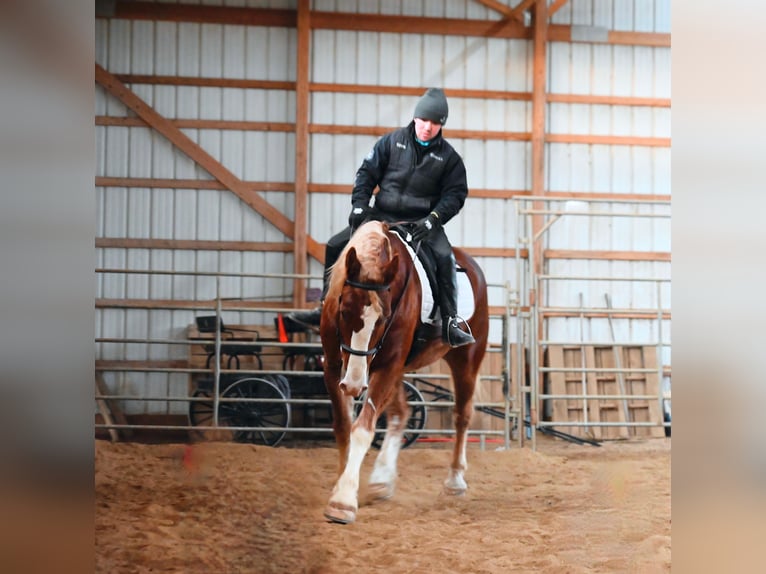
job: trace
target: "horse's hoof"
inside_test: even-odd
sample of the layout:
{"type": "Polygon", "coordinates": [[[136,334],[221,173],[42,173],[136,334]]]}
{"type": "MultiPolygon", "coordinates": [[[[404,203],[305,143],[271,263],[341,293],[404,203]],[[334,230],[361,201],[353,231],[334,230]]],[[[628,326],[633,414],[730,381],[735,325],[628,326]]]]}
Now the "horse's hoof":
{"type": "Polygon", "coordinates": [[[457,487],[445,485],[444,484],[443,491],[446,495],[453,496],[461,496],[465,495],[466,491],[466,487],[457,487]]]}
{"type": "Polygon", "coordinates": [[[349,524],[355,522],[356,513],[356,509],[346,505],[330,502],[326,508],[323,516],[330,522],[345,524],[349,524]]]}
{"type": "Polygon", "coordinates": [[[370,502],[389,500],[394,494],[394,485],[387,483],[375,483],[368,485],[367,494],[367,501],[370,502]]]}

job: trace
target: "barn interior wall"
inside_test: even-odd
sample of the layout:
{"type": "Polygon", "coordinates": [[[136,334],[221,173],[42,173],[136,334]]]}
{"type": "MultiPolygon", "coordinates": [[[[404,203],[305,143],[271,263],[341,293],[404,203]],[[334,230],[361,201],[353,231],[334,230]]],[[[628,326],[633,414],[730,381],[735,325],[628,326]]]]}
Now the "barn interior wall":
{"type": "MultiPolygon", "coordinates": [[[[585,96],[586,103],[547,103],[546,132],[562,136],[647,138],[646,145],[549,141],[545,145],[545,191],[590,194],[670,197],[670,134],[670,104],[640,105],[597,103],[587,97],[670,99],[670,47],[563,42],[548,43],[547,89],[550,94],[585,96]]],[[[449,91],[471,90],[496,94],[532,91],[533,46],[531,40],[427,34],[312,29],[309,82],[369,87],[368,93],[311,90],[309,104],[309,124],[321,126],[396,128],[410,121],[417,96],[373,92],[375,87],[424,89],[437,84],[449,91]]],[[[147,125],[104,120],[96,124],[97,176],[110,181],[95,188],[98,205],[97,238],[207,242],[290,242],[289,238],[231,192],[205,185],[215,178],[147,125]],[[157,180],[180,181],[164,187],[157,180]]],[[[450,114],[444,133],[465,160],[470,187],[484,192],[468,198],[463,213],[446,226],[454,245],[483,251],[477,258],[491,283],[518,286],[513,257],[500,251],[520,248],[514,192],[527,192],[532,188],[531,144],[505,135],[532,131],[532,102],[521,99],[450,96],[450,114]],[[487,132],[478,137],[452,137],[449,130],[487,132]]],[[[180,130],[240,179],[263,184],[253,189],[288,218],[295,218],[295,133],[277,126],[296,122],[296,95],[293,89],[253,88],[161,84],[150,79],[126,84],[144,101],[169,120],[231,122],[221,127],[184,127],[180,130]],[[269,122],[270,129],[249,129],[235,122],[269,122]]],[[[294,82],[296,78],[297,33],[286,27],[96,18],[96,63],[113,74],[294,82]]],[[[226,277],[218,284],[207,276],[98,274],[99,300],[209,300],[217,296],[288,304],[292,294],[292,280],[266,277],[226,277]]],[[[295,267],[293,251],[244,251],[221,248],[116,247],[98,247],[98,267],[108,269],[290,274],[295,267]]],[[[545,249],[670,253],[669,222],[604,220],[560,221],[545,238],[545,249]]],[[[626,32],[670,33],[670,0],[570,0],[551,19],[551,24],[601,27],[626,32]]],[[[308,183],[351,188],[356,169],[378,136],[314,130],[308,140],[308,183]]],[[[198,312],[191,309],[97,308],[96,337],[179,338],[198,312]]],[[[425,1],[390,0],[368,1],[313,0],[311,10],[439,18],[499,20],[499,13],[470,0],[425,1]]],[[[610,273],[628,277],[670,277],[669,261],[549,260],[548,264],[556,273],[577,275],[610,273]]],[[[349,207],[349,193],[318,191],[308,193],[307,233],[321,243],[345,225],[349,207]]],[[[186,375],[130,372],[105,374],[111,390],[153,396],[186,396],[186,375]]],[[[187,351],[181,345],[97,344],[97,360],[181,359],[187,351]]],[[[610,286],[616,306],[653,307],[658,298],[651,288],[629,284],[610,286]]],[[[97,84],[95,116],[112,120],[129,120],[136,115],[97,84]]],[[[184,403],[125,403],[128,413],[185,413],[184,403]]],[[[621,335],[638,342],[652,338],[646,321],[629,320],[617,328],[621,335]]],[[[268,313],[236,311],[223,314],[229,323],[269,323],[268,313]]],[[[296,10],[296,1],[222,2],[218,5],[296,10]]],[[[548,305],[572,304],[572,288],[550,288],[548,305]]],[[[575,335],[575,323],[570,319],[551,325],[554,334],[575,335]]],[[[587,300],[600,304],[604,285],[582,286],[587,300]]],[[[502,289],[490,289],[490,305],[504,306],[506,296],[502,289]]],[[[309,256],[309,273],[318,278],[323,266],[309,256]]],[[[498,320],[491,329],[491,343],[501,342],[501,328],[498,320]]],[[[662,303],[670,307],[669,285],[662,285],[662,303]]],[[[594,336],[605,336],[604,327],[593,323],[594,336]]]]}

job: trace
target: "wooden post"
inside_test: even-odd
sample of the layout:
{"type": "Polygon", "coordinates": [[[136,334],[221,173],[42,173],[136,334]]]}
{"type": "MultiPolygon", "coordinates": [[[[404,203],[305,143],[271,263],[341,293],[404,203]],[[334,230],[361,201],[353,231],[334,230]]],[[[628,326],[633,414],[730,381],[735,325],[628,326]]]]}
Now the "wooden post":
{"type": "MultiPolygon", "coordinates": [[[[115,402],[108,399],[96,399],[99,411],[103,417],[106,424],[115,424],[126,425],[127,421],[126,417],[116,404],[115,402]]],[[[101,372],[96,371],[95,376],[95,391],[97,395],[108,395],[108,390],[101,372]]],[[[120,441],[120,435],[117,428],[109,428],[108,431],[113,442],[120,441]]],[[[123,434],[127,437],[133,436],[131,429],[122,429],[123,434]]]]}
{"type": "MultiPolygon", "coordinates": [[[[545,194],[545,127],[546,105],[547,43],[548,24],[547,4],[545,0],[537,1],[533,8],[533,81],[532,104],[532,195],[541,196],[545,194]]],[[[544,269],[543,236],[529,246],[534,278],[543,273],[544,269]]],[[[534,215],[532,221],[532,238],[536,237],[538,232],[544,226],[544,216],[534,215]]],[[[545,302],[544,285],[530,285],[536,294],[536,305],[545,302]]],[[[540,313],[536,330],[538,339],[545,336],[544,329],[544,319],[540,313]]],[[[538,344],[538,356],[537,365],[543,365],[543,352],[538,344]]],[[[533,209],[541,209],[545,206],[540,202],[533,202],[533,209]]],[[[543,387],[543,380],[540,376],[538,393],[543,387]]],[[[531,405],[535,411],[538,405],[531,405]]]]}
{"type": "MultiPolygon", "coordinates": [[[[297,53],[296,76],[296,107],[295,180],[294,196],[295,218],[294,249],[294,273],[299,274],[307,274],[307,229],[308,159],[309,87],[310,35],[310,0],[299,0],[297,14],[297,53]]],[[[306,279],[295,279],[293,290],[293,306],[302,307],[306,300],[306,279]]]]}

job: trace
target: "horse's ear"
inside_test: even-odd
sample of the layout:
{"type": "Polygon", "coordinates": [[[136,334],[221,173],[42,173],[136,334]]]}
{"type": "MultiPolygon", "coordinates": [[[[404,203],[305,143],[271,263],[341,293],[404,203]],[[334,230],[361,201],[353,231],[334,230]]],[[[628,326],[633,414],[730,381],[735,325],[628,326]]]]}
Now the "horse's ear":
{"type": "Polygon", "coordinates": [[[355,247],[351,247],[347,252],[345,261],[346,265],[346,277],[358,277],[361,269],[361,265],[358,259],[355,247]]]}
{"type": "Polygon", "coordinates": [[[382,231],[385,235],[386,234],[388,233],[390,228],[387,222],[381,222],[381,225],[382,231]]]}
{"type": "Polygon", "coordinates": [[[399,264],[399,257],[398,253],[394,253],[390,261],[386,265],[383,271],[383,283],[390,284],[394,279],[398,270],[399,264]]]}

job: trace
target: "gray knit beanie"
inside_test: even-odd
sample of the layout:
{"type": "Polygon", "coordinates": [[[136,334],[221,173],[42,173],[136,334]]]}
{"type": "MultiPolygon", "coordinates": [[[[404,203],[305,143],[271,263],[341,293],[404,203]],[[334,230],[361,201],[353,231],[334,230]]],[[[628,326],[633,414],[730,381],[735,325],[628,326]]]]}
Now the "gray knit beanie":
{"type": "Polygon", "coordinates": [[[418,102],[415,108],[414,117],[445,125],[448,115],[448,105],[446,97],[442,89],[438,88],[429,88],[424,94],[418,102]]]}

